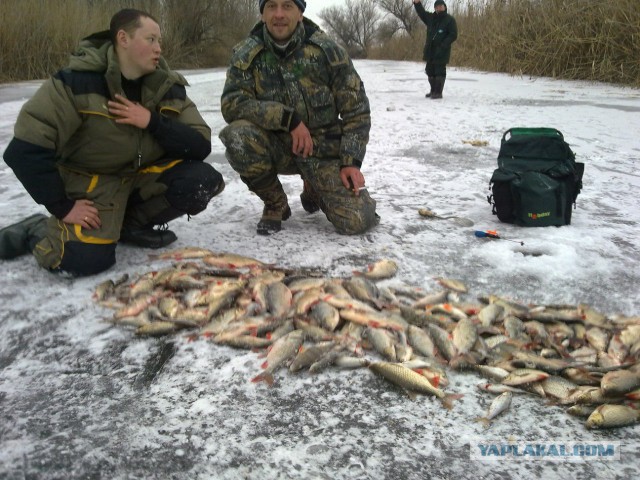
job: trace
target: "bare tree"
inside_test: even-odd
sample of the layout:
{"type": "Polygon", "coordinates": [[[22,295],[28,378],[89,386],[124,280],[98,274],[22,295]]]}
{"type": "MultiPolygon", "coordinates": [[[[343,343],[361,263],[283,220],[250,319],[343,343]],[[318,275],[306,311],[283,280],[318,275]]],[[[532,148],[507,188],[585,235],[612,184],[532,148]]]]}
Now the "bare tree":
{"type": "Polygon", "coordinates": [[[255,0],[190,0],[186,2],[182,0],[161,0],[164,10],[161,16],[166,39],[165,55],[173,59],[172,65],[180,66],[184,65],[199,66],[211,63],[213,56],[219,61],[224,61],[233,45],[246,36],[251,28],[258,21],[258,10],[255,0]]]}
{"type": "Polygon", "coordinates": [[[334,6],[322,9],[318,15],[323,21],[325,27],[329,34],[331,35],[346,48],[350,55],[352,55],[355,45],[355,41],[352,27],[347,20],[345,13],[341,7],[334,6]]]}
{"type": "Polygon", "coordinates": [[[385,38],[390,38],[389,33],[391,33],[391,36],[397,32],[404,30],[411,36],[418,24],[418,18],[414,11],[414,7],[412,2],[407,0],[376,0],[375,2],[380,9],[386,13],[387,18],[385,22],[384,32],[381,32],[385,38]]]}
{"type": "Polygon", "coordinates": [[[322,10],[319,15],[330,34],[334,35],[345,47],[352,57],[366,57],[377,36],[377,29],[382,15],[377,9],[375,0],[346,0],[342,7],[329,7],[322,10]]]}

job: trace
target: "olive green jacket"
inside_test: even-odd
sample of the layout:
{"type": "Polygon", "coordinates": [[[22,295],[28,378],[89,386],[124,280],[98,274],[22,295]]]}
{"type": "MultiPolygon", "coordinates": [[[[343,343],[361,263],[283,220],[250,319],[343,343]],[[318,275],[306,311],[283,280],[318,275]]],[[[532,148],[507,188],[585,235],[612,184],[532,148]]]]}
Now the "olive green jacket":
{"type": "Polygon", "coordinates": [[[339,157],[343,166],[361,166],[366,151],[371,123],[369,102],[362,82],[345,50],[334,42],[312,22],[305,18],[298,27],[285,50],[281,50],[275,45],[263,23],[256,25],[247,39],[235,46],[221,100],[222,115],[228,123],[238,120],[246,120],[272,131],[289,132],[302,121],[310,131],[314,144],[314,157],[339,157]]]}
{"type": "Polygon", "coordinates": [[[15,136],[5,152],[4,159],[37,203],[44,204],[51,213],[61,218],[69,211],[73,203],[65,196],[64,185],[57,168],[63,167],[79,173],[129,175],[167,158],[187,158],[203,160],[211,151],[211,131],[186,93],[187,80],[181,75],[169,69],[165,61],[161,59],[158,69],[141,80],[141,104],[152,112],[151,122],[146,129],[116,123],[107,106],[107,101],[114,99],[115,93],[124,95],[118,58],[106,31],[85,38],[71,58],[68,67],[58,72],[43,84],[30,100],[25,103],[18,117],[14,132],[15,136]]]}

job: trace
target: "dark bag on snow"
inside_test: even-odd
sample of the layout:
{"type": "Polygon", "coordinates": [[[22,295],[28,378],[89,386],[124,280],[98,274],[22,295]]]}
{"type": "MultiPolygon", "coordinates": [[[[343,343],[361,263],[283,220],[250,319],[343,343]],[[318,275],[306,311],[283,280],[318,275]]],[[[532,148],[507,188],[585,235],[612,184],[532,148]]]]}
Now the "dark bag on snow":
{"type": "Polygon", "coordinates": [[[492,192],[488,199],[500,221],[525,226],[558,226],[570,224],[573,207],[582,187],[584,164],[575,162],[575,155],[565,141],[561,132],[553,128],[511,128],[504,133],[498,157],[498,167],[494,172],[490,181],[490,188],[492,192]]]}

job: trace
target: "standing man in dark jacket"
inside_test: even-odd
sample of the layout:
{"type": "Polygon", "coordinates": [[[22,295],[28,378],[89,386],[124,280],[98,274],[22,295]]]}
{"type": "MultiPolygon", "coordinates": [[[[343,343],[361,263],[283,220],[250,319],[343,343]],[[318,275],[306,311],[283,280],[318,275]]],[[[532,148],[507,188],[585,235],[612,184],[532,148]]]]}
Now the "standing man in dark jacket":
{"type": "Polygon", "coordinates": [[[451,45],[457,38],[457,26],[454,17],[447,13],[447,6],[443,0],[436,0],[434,4],[434,13],[426,12],[420,0],[413,0],[416,12],[427,28],[426,41],[422,59],[426,61],[426,72],[431,89],[425,96],[434,99],[441,99],[446,77],[446,66],[450,59],[451,45]]]}
{"type": "Polygon", "coordinates": [[[112,17],[109,31],[93,34],[82,41],[78,50],[71,58],[69,66],[49,79],[22,108],[15,126],[15,135],[4,153],[4,159],[36,202],[45,206],[52,217],[37,214],[0,231],[0,258],[7,259],[32,251],[41,266],[51,271],[80,275],[94,274],[113,266],[117,241],[150,248],[164,247],[177,239],[172,231],[154,228],[186,214],[195,215],[204,210],[211,198],[224,189],[223,177],[210,165],[203,161],[211,152],[210,129],[186,93],[187,82],[182,75],[170,70],[161,55],[161,37],[159,24],[148,13],[125,8],[112,17]]]}
{"type": "Polygon", "coordinates": [[[281,230],[281,223],[292,215],[287,198],[278,176],[284,174],[301,175],[305,183],[300,198],[304,209],[311,214],[321,209],[340,234],[360,234],[377,224],[376,203],[366,191],[364,177],[360,170],[366,151],[371,123],[369,102],[362,82],[346,52],[303,15],[306,5],[305,0],[260,0],[259,5],[262,21],[254,27],[248,38],[234,48],[221,100],[222,115],[228,124],[219,135],[226,148],[226,157],[243,182],[264,202],[263,214],[257,226],[257,234],[268,235],[281,230]]]}

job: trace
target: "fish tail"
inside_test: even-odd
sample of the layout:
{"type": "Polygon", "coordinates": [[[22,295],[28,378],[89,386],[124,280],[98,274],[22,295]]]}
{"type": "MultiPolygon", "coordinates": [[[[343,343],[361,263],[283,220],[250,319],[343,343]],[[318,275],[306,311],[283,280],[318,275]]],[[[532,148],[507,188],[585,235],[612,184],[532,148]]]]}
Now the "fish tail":
{"type": "Polygon", "coordinates": [[[477,418],[473,420],[480,423],[482,423],[485,428],[489,428],[491,422],[492,421],[485,417],[477,417],[477,418]]]}
{"type": "Polygon", "coordinates": [[[273,385],[274,381],[273,375],[271,373],[267,372],[263,372],[251,379],[252,384],[253,383],[258,383],[263,381],[267,383],[270,387],[273,385]]]}
{"type": "Polygon", "coordinates": [[[443,405],[446,409],[451,410],[453,409],[453,401],[459,399],[463,397],[463,394],[446,394],[441,400],[441,401],[443,405]]]}

